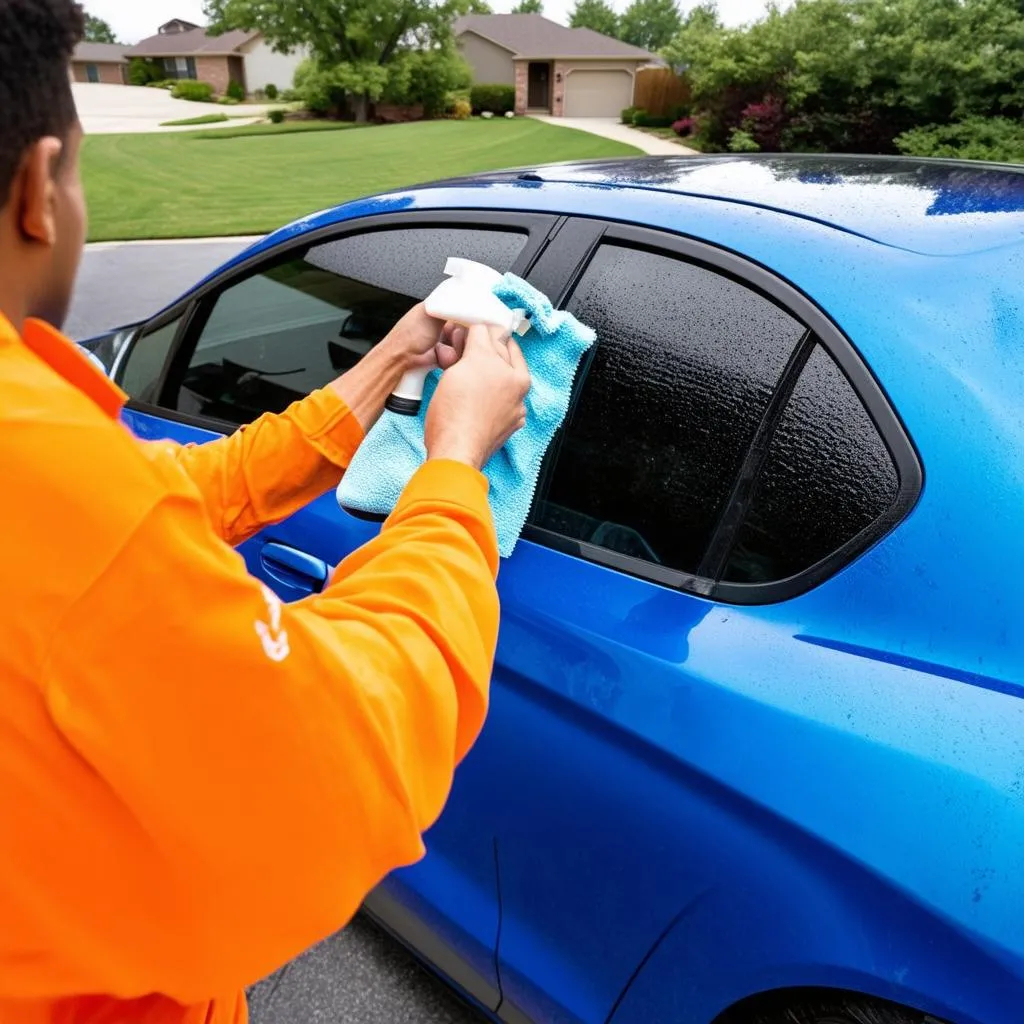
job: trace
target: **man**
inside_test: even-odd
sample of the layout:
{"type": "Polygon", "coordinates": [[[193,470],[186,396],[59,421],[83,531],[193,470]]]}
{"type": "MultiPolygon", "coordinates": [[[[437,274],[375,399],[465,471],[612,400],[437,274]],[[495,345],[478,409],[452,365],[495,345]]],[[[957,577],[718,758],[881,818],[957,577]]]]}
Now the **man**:
{"type": "Polygon", "coordinates": [[[421,833],[441,813],[455,767],[482,727],[497,630],[496,543],[480,466],[522,422],[529,376],[519,351],[471,331],[462,354],[444,348],[445,371],[425,426],[428,461],[410,483],[380,536],[346,560],[323,593],[286,607],[248,574],[232,546],[337,484],[344,467],[405,368],[433,358],[440,325],[415,308],[359,366],[277,417],[265,417],[231,437],[198,449],[136,442],[117,420],[123,395],[54,330],[66,312],[86,229],[78,162],[81,135],[68,86],[68,61],[82,28],[82,12],[68,0],[0,0],[0,481],[5,552],[0,567],[0,1017],[3,1024],[235,1024],[245,1019],[243,988],[345,923],[385,873],[422,855],[421,833]]]}

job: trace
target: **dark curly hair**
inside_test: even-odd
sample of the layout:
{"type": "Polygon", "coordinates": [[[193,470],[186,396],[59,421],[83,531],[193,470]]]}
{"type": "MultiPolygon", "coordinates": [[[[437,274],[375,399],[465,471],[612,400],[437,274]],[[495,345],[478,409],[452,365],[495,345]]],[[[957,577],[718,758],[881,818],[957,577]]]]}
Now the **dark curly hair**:
{"type": "Polygon", "coordinates": [[[72,0],[0,0],[0,207],[6,204],[11,186],[25,150],[39,139],[49,135],[64,139],[77,118],[70,83],[70,62],[73,51],[83,34],[84,20],[82,8],[72,0]]]}

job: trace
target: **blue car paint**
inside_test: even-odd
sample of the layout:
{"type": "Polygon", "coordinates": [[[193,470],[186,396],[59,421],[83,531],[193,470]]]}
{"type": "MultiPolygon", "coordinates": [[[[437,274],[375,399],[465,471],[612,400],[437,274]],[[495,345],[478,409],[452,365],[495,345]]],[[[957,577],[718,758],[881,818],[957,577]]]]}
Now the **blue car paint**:
{"type": "MultiPolygon", "coordinates": [[[[627,183],[628,171],[581,183],[500,180],[451,185],[351,204],[274,233],[241,258],[346,219],[409,209],[517,209],[588,215],[612,208],[617,219],[692,235],[760,262],[811,296],[853,340],[885,388],[920,452],[927,483],[915,510],[894,532],[835,577],[803,596],[771,606],[737,609],[659,587],[524,541],[501,572],[503,619],[489,723],[457,777],[449,807],[428,838],[428,858],[392,876],[382,888],[426,923],[433,939],[420,953],[438,962],[440,949],[501,989],[502,1007],[538,1020],[706,1023],[738,1000],[772,988],[833,986],[887,997],[962,1024],[1019,1024],[1024,995],[1024,728],[1024,652],[1018,629],[1024,607],[1024,549],[1018,527],[1024,490],[1024,235],[1017,195],[981,199],[907,194],[904,210],[879,202],[877,224],[845,215],[839,172],[833,228],[792,198],[796,215],[774,210],[770,182],[720,200],[627,183]]],[[[376,530],[338,511],[328,495],[266,535],[334,563],[376,530]]],[[[128,423],[142,434],[199,437],[194,429],[129,410],[128,423]]],[[[598,177],[594,167],[539,171],[548,178],[598,177]]],[[[258,537],[244,553],[258,573],[258,537]]]]}

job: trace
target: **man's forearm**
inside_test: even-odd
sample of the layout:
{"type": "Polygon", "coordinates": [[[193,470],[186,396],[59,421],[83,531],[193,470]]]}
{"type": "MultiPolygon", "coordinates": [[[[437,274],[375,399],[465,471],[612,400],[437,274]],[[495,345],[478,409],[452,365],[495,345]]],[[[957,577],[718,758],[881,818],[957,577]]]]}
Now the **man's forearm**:
{"type": "Polygon", "coordinates": [[[337,486],[358,445],[383,411],[384,402],[414,358],[401,336],[393,333],[337,380],[292,405],[280,415],[265,415],[231,435],[204,445],[177,449],[175,458],[200,489],[209,517],[220,537],[235,546],[265,526],[286,518],[320,495],[337,486]]]}

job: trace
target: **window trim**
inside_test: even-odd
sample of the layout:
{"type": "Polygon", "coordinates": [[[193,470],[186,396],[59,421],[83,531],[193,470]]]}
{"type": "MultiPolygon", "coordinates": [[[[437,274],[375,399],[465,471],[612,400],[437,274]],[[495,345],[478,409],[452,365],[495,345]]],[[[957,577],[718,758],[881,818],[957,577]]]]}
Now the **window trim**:
{"type": "Polygon", "coordinates": [[[367,215],[307,232],[243,259],[219,276],[205,280],[153,318],[139,326],[120,363],[126,364],[136,343],[144,334],[157,330],[180,317],[180,322],[157,381],[157,403],[146,403],[130,398],[126,404],[132,410],[223,434],[234,433],[240,425],[219,419],[184,413],[165,405],[173,371],[191,356],[207,318],[219,294],[253,274],[290,259],[312,248],[370,232],[404,228],[457,227],[508,230],[526,235],[526,243],[512,268],[517,274],[533,265],[555,228],[565,219],[545,213],[459,209],[431,209],[367,215]]]}
{"type": "MultiPolygon", "coordinates": [[[[769,605],[794,598],[822,584],[892,531],[916,505],[924,484],[924,471],[919,455],[905,427],[882,386],[855,345],[825,311],[804,292],[763,265],[733,251],[683,234],[593,218],[574,218],[600,226],[599,238],[567,276],[556,304],[562,309],[601,245],[614,244],[698,264],[768,298],[808,329],[796,349],[819,343],[847,379],[889,452],[898,480],[896,492],[888,508],[868,526],[821,561],[786,579],[762,583],[732,583],[670,569],[627,556],[539,527],[528,521],[522,537],[645,580],[732,605],[769,605]]],[[[700,566],[703,570],[712,544],[731,552],[744,518],[726,522],[737,496],[735,485],[700,566]]],[[[775,416],[769,431],[756,433],[741,464],[741,470],[756,460],[759,474],[765,460],[752,451],[758,443],[768,450],[781,417],[775,416]]],[[[775,390],[792,390],[802,361],[791,359],[775,390]]],[[[586,380],[585,368],[580,367],[570,404],[573,409],[586,380]]],[[[537,491],[535,501],[545,498],[547,486],[537,491]]]]}

